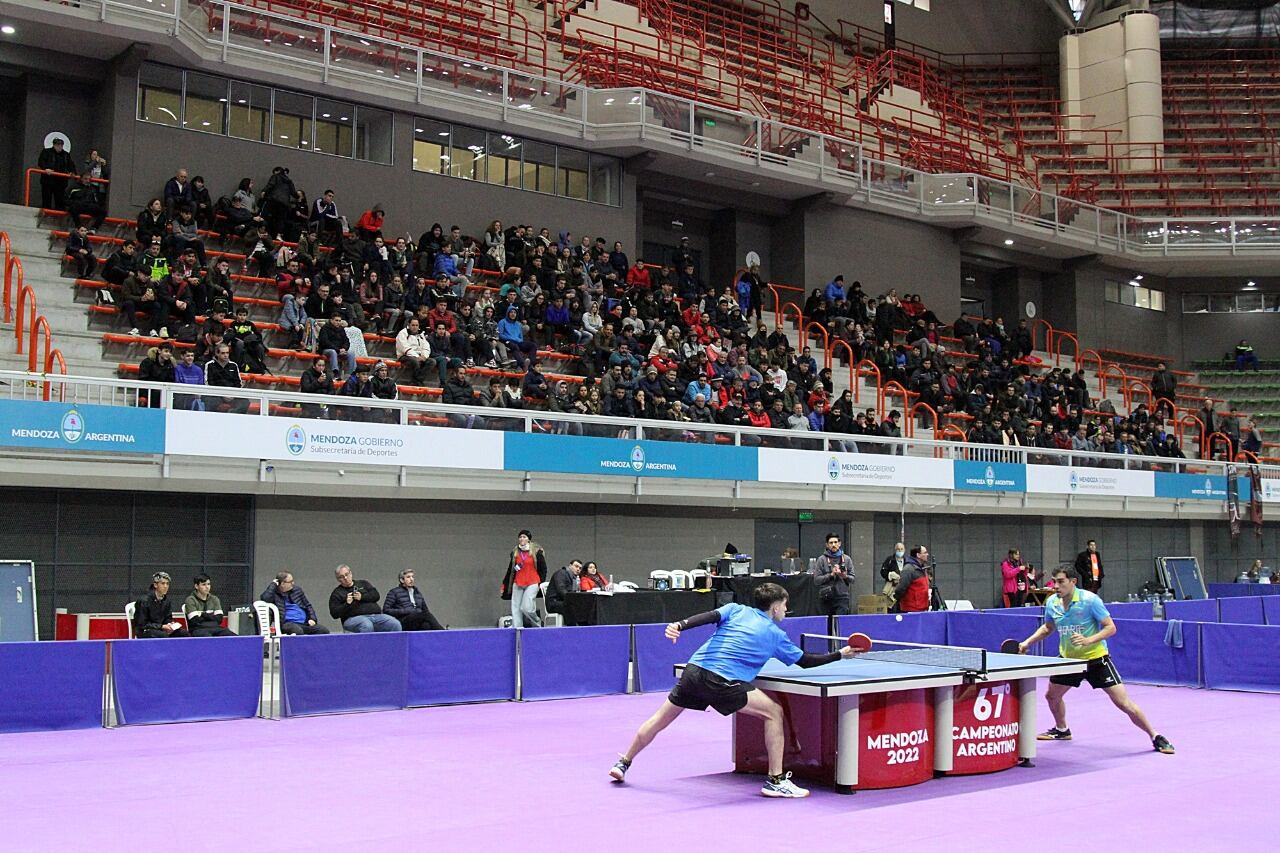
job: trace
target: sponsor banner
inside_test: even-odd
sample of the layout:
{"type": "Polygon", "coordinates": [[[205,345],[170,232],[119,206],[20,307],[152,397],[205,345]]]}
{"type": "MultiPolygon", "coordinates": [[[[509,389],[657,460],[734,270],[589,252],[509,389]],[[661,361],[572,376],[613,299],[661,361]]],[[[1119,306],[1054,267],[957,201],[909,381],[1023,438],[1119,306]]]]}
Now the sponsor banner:
{"type": "Polygon", "coordinates": [[[0,445],[11,447],[122,453],[160,454],[165,452],[165,418],[162,410],[119,406],[77,405],[35,401],[1,400],[0,408],[0,445]]]}
{"type": "MultiPolygon", "coordinates": [[[[1216,476],[1205,474],[1191,474],[1154,472],[1155,496],[1160,498],[1193,499],[1225,501],[1227,497],[1227,478],[1223,476],[1216,476]]],[[[1245,497],[1247,489],[1241,487],[1241,499],[1245,497]]]]}
{"type": "Polygon", "coordinates": [[[766,482],[775,482],[861,486],[874,486],[890,488],[927,488],[949,490],[953,488],[953,466],[949,460],[889,455],[760,448],[759,453],[759,480],[766,482]]]}
{"type": "Polygon", "coordinates": [[[539,434],[505,433],[505,470],[625,476],[737,480],[755,481],[758,475],[757,450],[753,448],[645,440],[634,440],[539,434]]]}
{"type": "Polygon", "coordinates": [[[953,688],[953,721],[952,738],[953,760],[951,774],[957,775],[992,772],[1011,768],[1018,762],[1019,698],[1010,681],[992,684],[958,686],[953,688]]]}
{"type": "Polygon", "coordinates": [[[960,490],[1006,492],[1025,492],[1027,488],[1027,478],[1026,465],[1011,463],[963,461],[958,459],[954,463],[954,489],[960,490]]]}
{"type": "Polygon", "coordinates": [[[1260,482],[1261,488],[1261,498],[1263,502],[1280,502],[1280,479],[1268,479],[1264,477],[1260,482]]]}
{"type": "Polygon", "coordinates": [[[1111,496],[1154,497],[1155,493],[1154,472],[1084,467],[1072,467],[1034,464],[1027,466],[1027,492],[1111,496]]]}
{"type": "Polygon", "coordinates": [[[503,433],[478,430],[257,416],[172,410],[167,412],[168,426],[165,448],[168,454],[333,463],[499,470],[503,468],[503,433]]]}
{"type": "Polygon", "coordinates": [[[859,699],[858,789],[870,789],[898,787],[920,783],[934,777],[934,707],[931,690],[915,689],[863,695],[859,699]]]}

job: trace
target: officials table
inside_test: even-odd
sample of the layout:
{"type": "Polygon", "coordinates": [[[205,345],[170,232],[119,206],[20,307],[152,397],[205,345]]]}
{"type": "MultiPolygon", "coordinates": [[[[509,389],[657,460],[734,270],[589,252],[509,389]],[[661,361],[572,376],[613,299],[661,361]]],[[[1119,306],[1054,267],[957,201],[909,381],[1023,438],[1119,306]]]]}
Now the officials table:
{"type": "Polygon", "coordinates": [[[716,608],[714,593],[685,590],[638,590],[632,592],[618,593],[577,592],[566,594],[565,621],[566,625],[608,625],[664,623],[680,620],[716,608]]]}
{"type": "Polygon", "coordinates": [[[753,594],[756,587],[768,582],[779,584],[787,590],[789,596],[787,616],[805,616],[826,615],[819,600],[816,582],[813,575],[805,573],[784,575],[747,575],[727,577],[712,576],[713,587],[718,591],[731,593],[735,602],[750,606],[753,604],[753,594]]]}
{"type": "MultiPolygon", "coordinates": [[[[808,670],[771,660],[753,683],[783,701],[788,720],[786,768],[800,777],[835,786],[841,792],[913,785],[940,775],[988,773],[1030,763],[1036,748],[1036,678],[1085,671],[1085,662],[1054,658],[985,652],[980,673],[968,667],[922,665],[870,659],[843,660],[808,670]]],[[[764,773],[768,770],[762,720],[735,713],[732,745],[736,772],[764,773]]],[[[677,677],[686,665],[675,666],[677,677]]]]}

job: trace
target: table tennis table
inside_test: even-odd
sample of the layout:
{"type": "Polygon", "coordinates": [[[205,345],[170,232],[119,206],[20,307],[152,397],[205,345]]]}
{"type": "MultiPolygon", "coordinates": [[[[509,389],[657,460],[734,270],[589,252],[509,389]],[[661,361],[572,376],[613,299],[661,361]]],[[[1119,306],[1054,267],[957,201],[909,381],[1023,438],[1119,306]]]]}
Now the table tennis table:
{"type": "MultiPolygon", "coordinates": [[[[787,713],[786,768],[799,777],[826,784],[843,793],[916,784],[937,776],[997,772],[1019,763],[1030,767],[1036,751],[1036,679],[1085,671],[1085,662],[1040,656],[1004,654],[977,649],[877,642],[876,649],[868,655],[807,669],[770,660],[753,683],[782,702],[787,713]]],[[[733,753],[736,772],[763,773],[768,771],[762,720],[736,713],[733,725],[733,753]]],[[[811,638],[822,641],[824,652],[833,638],[805,634],[802,643],[811,638]]],[[[675,667],[677,677],[684,671],[682,664],[675,667]]]]}

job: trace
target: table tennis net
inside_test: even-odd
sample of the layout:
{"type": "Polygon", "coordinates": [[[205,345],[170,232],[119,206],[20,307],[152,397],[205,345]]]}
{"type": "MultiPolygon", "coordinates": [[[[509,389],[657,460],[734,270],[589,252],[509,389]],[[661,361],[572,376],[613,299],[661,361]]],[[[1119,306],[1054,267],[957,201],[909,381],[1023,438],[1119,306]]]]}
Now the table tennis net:
{"type": "MultiPolygon", "coordinates": [[[[937,667],[974,672],[987,672],[987,653],[984,649],[899,643],[874,639],[874,646],[870,651],[856,655],[854,660],[876,660],[912,666],[937,667]]],[[[820,653],[835,651],[845,644],[844,638],[813,635],[802,635],[801,651],[820,653]]]]}

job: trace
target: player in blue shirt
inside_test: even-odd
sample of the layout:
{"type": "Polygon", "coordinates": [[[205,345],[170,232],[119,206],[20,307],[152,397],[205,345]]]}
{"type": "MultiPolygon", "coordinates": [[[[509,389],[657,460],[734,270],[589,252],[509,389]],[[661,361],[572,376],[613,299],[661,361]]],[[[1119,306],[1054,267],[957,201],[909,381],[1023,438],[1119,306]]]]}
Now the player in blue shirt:
{"type": "Polygon", "coordinates": [[[763,719],[769,775],[762,789],[763,796],[779,798],[808,797],[809,791],[790,782],[791,773],[783,773],[784,737],[784,714],[780,703],[751,684],[770,657],[807,668],[831,663],[854,654],[850,646],[829,654],[803,653],[776,624],[785,617],[788,594],[779,584],[763,583],[753,593],[754,608],[735,603],[668,625],[664,635],[675,643],[682,630],[708,624],[718,624],[716,631],[692,656],[679,681],[659,709],[639,729],[629,749],[610,770],[610,777],[621,783],[635,756],[686,709],[703,711],[709,706],[724,715],[743,713],[763,719]]]}
{"type": "Polygon", "coordinates": [[[1061,657],[1088,662],[1085,672],[1051,677],[1046,699],[1055,721],[1054,727],[1039,735],[1039,740],[1072,740],[1072,735],[1066,721],[1065,693],[1086,679],[1093,689],[1103,689],[1114,704],[1152,739],[1153,748],[1162,753],[1173,754],[1175,750],[1169,741],[1155,730],[1140,707],[1129,698],[1120,676],[1109,655],[1106,639],[1116,634],[1116,626],[1102,600],[1094,593],[1077,588],[1079,573],[1072,565],[1063,565],[1054,571],[1053,578],[1057,591],[1046,603],[1044,624],[1019,645],[1019,652],[1058,629],[1061,657]]]}

